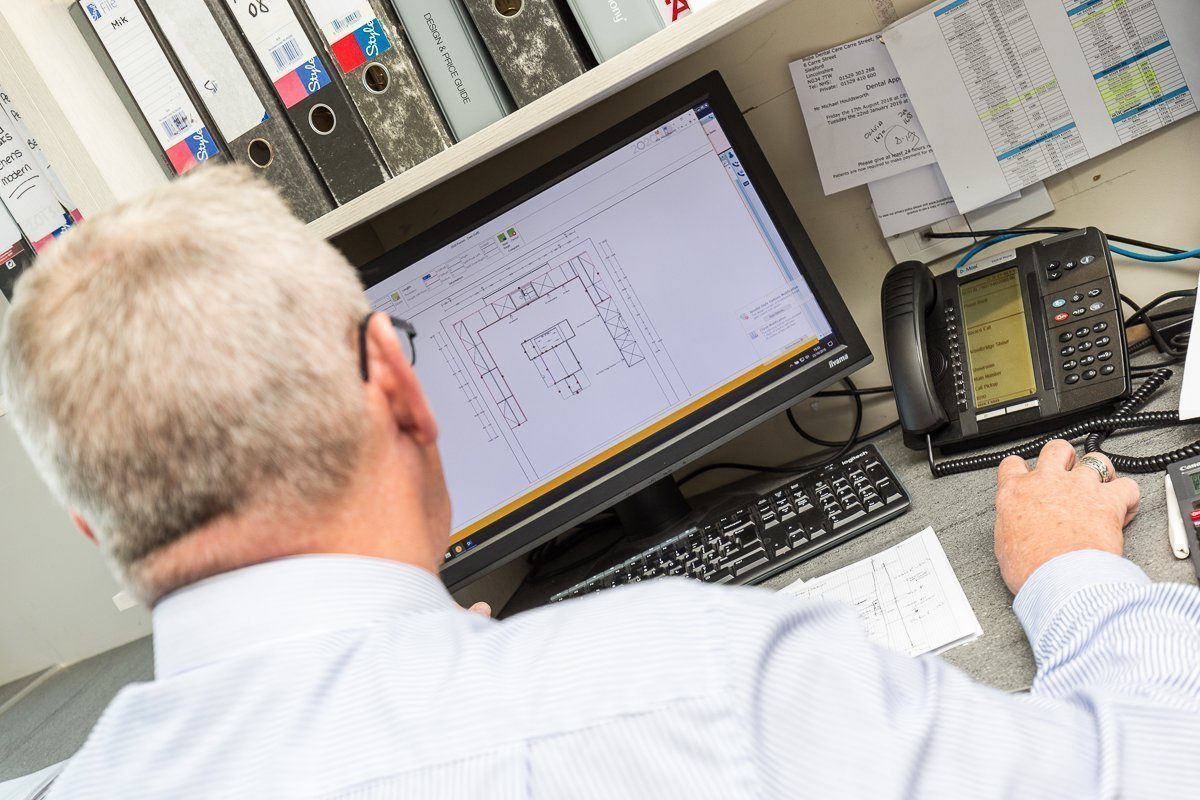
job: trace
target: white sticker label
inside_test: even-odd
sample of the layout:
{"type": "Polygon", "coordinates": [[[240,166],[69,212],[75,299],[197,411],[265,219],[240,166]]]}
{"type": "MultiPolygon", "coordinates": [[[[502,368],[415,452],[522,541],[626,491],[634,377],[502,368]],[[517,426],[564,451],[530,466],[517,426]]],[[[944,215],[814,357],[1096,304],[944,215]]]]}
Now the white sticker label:
{"type": "Polygon", "coordinates": [[[261,0],[227,0],[227,4],[245,35],[260,63],[274,82],[290,74],[297,68],[317,55],[314,47],[307,37],[292,8],[285,0],[278,0],[268,3],[261,0]]]}
{"type": "Polygon", "coordinates": [[[375,19],[375,15],[369,3],[364,0],[305,0],[305,4],[320,28],[327,42],[331,44],[342,39],[356,28],[375,19]]]}
{"type": "Polygon", "coordinates": [[[1016,255],[1014,250],[1010,249],[988,258],[962,266],[957,269],[957,275],[961,277],[971,273],[1011,261],[1015,260],[1016,255]]]}
{"type": "Polygon", "coordinates": [[[176,171],[181,174],[216,154],[218,148],[207,131],[196,108],[161,48],[141,11],[132,0],[79,0],[101,42],[116,66],[135,101],[176,171]]]}
{"type": "Polygon", "coordinates": [[[188,78],[210,114],[218,130],[227,141],[235,140],[256,127],[266,118],[266,110],[209,10],[205,0],[146,0],[168,41],[178,57],[188,78]]]}

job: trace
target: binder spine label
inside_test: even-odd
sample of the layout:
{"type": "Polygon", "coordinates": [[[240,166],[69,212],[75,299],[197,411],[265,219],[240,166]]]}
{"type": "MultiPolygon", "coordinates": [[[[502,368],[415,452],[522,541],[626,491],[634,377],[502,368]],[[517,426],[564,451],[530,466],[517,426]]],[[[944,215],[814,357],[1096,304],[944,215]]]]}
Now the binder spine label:
{"type": "Polygon", "coordinates": [[[290,108],[330,83],[330,78],[323,63],[290,6],[285,2],[263,2],[259,0],[226,0],[226,4],[245,35],[256,57],[270,78],[285,107],[290,108]]]}
{"type": "Polygon", "coordinates": [[[132,0],[79,0],[99,38],[176,172],[182,174],[218,153],[218,148],[141,12],[132,0]]]}
{"type": "MultiPolygon", "coordinates": [[[[54,174],[30,133],[15,111],[7,94],[0,87],[0,201],[25,238],[39,251],[58,235],[83,218],[67,196],[65,188],[54,174]]],[[[3,231],[4,246],[17,239],[11,238],[11,231],[3,231]]]]}
{"type": "Polygon", "coordinates": [[[391,49],[392,45],[369,3],[364,0],[305,0],[305,4],[316,21],[342,73],[347,74],[391,49]]]}
{"type": "Polygon", "coordinates": [[[197,93],[201,98],[219,132],[227,142],[232,142],[256,127],[267,118],[267,112],[208,8],[204,0],[147,0],[151,11],[197,93]]]}

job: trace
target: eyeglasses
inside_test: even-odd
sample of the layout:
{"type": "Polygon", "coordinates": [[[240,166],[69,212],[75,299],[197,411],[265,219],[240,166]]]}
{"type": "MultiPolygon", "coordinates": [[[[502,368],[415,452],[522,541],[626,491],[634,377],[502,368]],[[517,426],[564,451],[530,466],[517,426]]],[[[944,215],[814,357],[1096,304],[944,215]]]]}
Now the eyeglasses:
{"type": "MultiPolygon", "coordinates": [[[[415,343],[416,331],[413,325],[408,321],[394,317],[387,316],[396,331],[398,338],[410,364],[415,365],[416,359],[415,343]]],[[[363,381],[369,380],[369,376],[366,339],[367,329],[370,319],[377,312],[371,312],[366,315],[359,324],[358,333],[360,368],[360,373],[363,381]]]]}

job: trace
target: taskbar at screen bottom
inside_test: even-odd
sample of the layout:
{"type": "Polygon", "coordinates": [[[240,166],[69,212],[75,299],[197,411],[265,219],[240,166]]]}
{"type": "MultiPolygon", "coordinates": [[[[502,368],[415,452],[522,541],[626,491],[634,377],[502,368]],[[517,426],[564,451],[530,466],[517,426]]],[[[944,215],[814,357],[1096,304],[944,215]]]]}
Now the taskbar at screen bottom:
{"type": "MultiPolygon", "coordinates": [[[[789,372],[798,369],[840,346],[832,333],[818,340],[808,342],[789,353],[751,370],[704,398],[708,403],[720,397],[727,397],[737,388],[746,384],[770,370],[785,366],[789,372]]],[[[480,529],[474,524],[451,534],[451,543],[444,556],[444,564],[467,555],[476,550],[487,541],[512,530],[512,525],[492,525],[480,529]]],[[[669,425],[680,420],[675,414],[668,417],[625,442],[621,449],[626,449],[660,431],[669,425]]],[[[564,483],[570,478],[548,481],[540,487],[533,489],[522,499],[527,502],[533,502],[564,483]]],[[[718,414],[725,410],[726,403],[713,410],[718,414]]],[[[687,416],[700,409],[687,408],[687,416]]]]}

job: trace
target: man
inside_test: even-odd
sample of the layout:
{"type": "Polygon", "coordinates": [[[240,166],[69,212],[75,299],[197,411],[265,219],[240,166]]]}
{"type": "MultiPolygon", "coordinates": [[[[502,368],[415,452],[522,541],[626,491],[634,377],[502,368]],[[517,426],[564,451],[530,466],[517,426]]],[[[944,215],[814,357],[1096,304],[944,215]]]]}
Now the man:
{"type": "Polygon", "coordinates": [[[1167,797],[1200,791],[1200,591],[1180,585],[1154,585],[1122,556],[1123,527],[1138,509],[1137,485],[1126,478],[1104,482],[1109,463],[1081,464],[1064,441],[1047,445],[1032,473],[1018,458],[1004,462],[998,475],[996,553],[1040,667],[1032,696],[1009,695],[978,685],[936,658],[907,659],[872,645],[848,608],[672,580],[605,592],[500,622],[457,608],[436,577],[448,537],[450,506],[437,452],[437,426],[394,327],[383,314],[368,317],[360,351],[358,327],[369,311],[354,271],[329,245],[310,235],[269,190],[240,170],[209,169],[89,221],[60,240],[22,281],[4,324],[0,361],[15,425],[39,469],[124,582],[154,608],[156,681],[122,690],[60,779],[56,798],[735,797],[1167,797]]]}

